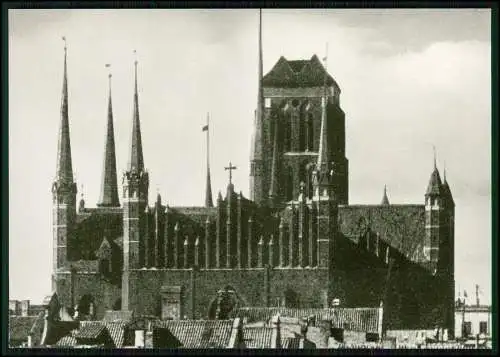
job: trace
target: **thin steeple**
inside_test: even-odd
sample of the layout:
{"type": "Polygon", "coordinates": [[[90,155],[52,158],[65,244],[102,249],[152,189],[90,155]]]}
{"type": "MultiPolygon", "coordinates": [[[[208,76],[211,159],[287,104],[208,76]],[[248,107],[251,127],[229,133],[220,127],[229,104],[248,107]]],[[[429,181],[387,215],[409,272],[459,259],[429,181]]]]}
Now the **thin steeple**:
{"type": "Polygon", "coordinates": [[[212,193],[211,182],[210,168],[209,157],[209,133],[210,129],[209,122],[209,113],[207,113],[207,122],[205,126],[203,127],[203,131],[207,131],[207,152],[206,163],[207,167],[206,180],[205,206],[206,207],[213,207],[212,193]]]}
{"type": "Polygon", "coordinates": [[[323,58],[325,70],[324,83],[324,91],[322,99],[322,115],[321,120],[320,139],[318,153],[317,165],[316,170],[322,170],[323,168],[328,171],[330,157],[329,159],[328,135],[327,120],[327,103],[328,99],[327,94],[327,79],[328,75],[327,68],[328,44],[327,42],[326,47],[326,54],[324,58],[323,58]]]}
{"type": "Polygon", "coordinates": [[[383,197],[382,200],[381,205],[388,205],[390,204],[388,199],[386,185],[384,185],[383,197]]]}
{"type": "Polygon", "coordinates": [[[58,152],[56,174],[56,181],[63,183],[73,183],[73,176],[70,137],[68,103],[68,90],[67,67],[67,49],[66,38],[62,37],[65,44],[64,47],[64,64],[63,83],[62,92],[61,115],[61,120],[58,144],[58,152]]]}
{"type": "MultiPolygon", "coordinates": [[[[137,66],[138,62],[137,59],[134,61],[135,77],[134,98],[133,119],[132,130],[131,149],[129,165],[128,167],[129,171],[134,171],[139,172],[144,171],[144,167],[143,152],[141,134],[139,114],[138,94],[137,77],[137,66]]],[[[134,55],[136,52],[134,49],[134,55]]]]}
{"type": "MultiPolygon", "coordinates": [[[[119,207],[120,205],[118,193],[115,149],[114,130],[113,120],[112,101],[111,84],[112,74],[108,73],[109,87],[108,109],[107,120],[107,128],[105,142],[105,148],[103,168],[103,173],[100,199],[97,205],[99,207],[119,207]]],[[[110,68],[110,64],[106,64],[106,68],[110,68]]]]}
{"type": "Polygon", "coordinates": [[[259,203],[263,198],[263,171],[262,159],[263,143],[263,129],[262,124],[264,107],[263,89],[262,85],[263,69],[262,40],[262,9],[259,9],[259,21],[258,44],[258,90],[257,107],[255,113],[254,131],[252,140],[253,146],[250,159],[251,163],[250,174],[250,199],[259,203]]]}

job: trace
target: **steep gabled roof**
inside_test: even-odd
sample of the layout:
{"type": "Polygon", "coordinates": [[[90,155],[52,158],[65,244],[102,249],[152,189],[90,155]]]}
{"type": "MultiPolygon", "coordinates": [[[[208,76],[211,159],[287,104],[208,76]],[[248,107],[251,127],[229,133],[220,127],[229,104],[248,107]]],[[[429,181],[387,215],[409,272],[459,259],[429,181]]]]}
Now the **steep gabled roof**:
{"type": "Polygon", "coordinates": [[[168,320],[164,321],[158,320],[153,322],[153,328],[159,328],[168,329],[177,340],[182,343],[182,348],[228,348],[230,338],[233,324],[233,320],[168,320]]]}
{"type": "MultiPolygon", "coordinates": [[[[262,79],[262,85],[265,87],[292,88],[297,88],[320,87],[324,85],[325,69],[317,56],[313,55],[310,60],[288,60],[284,57],[282,55],[274,66],[262,79]]],[[[331,75],[327,74],[327,85],[338,87],[338,85],[331,75]]]]}
{"type": "Polygon", "coordinates": [[[359,238],[363,236],[369,231],[374,233],[378,233],[381,240],[407,257],[413,257],[423,246],[425,235],[425,209],[424,205],[394,205],[358,205],[340,206],[338,212],[339,225],[341,233],[351,240],[358,242],[359,238]]]}

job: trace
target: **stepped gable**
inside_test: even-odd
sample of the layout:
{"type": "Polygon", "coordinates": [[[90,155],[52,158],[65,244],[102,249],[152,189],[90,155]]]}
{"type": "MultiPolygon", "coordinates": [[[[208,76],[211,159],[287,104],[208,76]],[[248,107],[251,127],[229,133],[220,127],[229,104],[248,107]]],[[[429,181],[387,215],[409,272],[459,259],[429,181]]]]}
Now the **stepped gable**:
{"type": "MultiPolygon", "coordinates": [[[[324,85],[325,75],[326,71],[323,65],[317,56],[313,55],[310,60],[288,60],[282,56],[270,71],[263,77],[262,81],[263,87],[290,88],[320,87],[324,85]]],[[[331,75],[327,73],[327,85],[338,87],[338,85],[331,75]]]]}
{"type": "Polygon", "coordinates": [[[393,205],[384,206],[378,205],[352,205],[339,207],[339,224],[340,232],[355,243],[359,243],[361,238],[369,231],[373,233],[378,233],[381,240],[411,260],[416,259],[418,251],[422,249],[424,243],[425,233],[425,210],[424,205],[393,205]]]}
{"type": "Polygon", "coordinates": [[[152,322],[152,329],[168,329],[171,334],[183,345],[179,348],[226,348],[229,344],[231,333],[233,326],[233,320],[157,320],[152,322]]]}

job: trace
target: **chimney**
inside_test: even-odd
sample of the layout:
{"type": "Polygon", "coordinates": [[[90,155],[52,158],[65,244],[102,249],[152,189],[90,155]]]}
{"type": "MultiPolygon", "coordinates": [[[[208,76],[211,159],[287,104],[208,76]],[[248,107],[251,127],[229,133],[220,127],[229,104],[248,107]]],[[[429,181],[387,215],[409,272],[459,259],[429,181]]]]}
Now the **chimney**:
{"type": "Polygon", "coordinates": [[[144,330],[135,330],[135,342],[134,346],[137,348],[145,348],[145,335],[146,331],[144,330]]]}

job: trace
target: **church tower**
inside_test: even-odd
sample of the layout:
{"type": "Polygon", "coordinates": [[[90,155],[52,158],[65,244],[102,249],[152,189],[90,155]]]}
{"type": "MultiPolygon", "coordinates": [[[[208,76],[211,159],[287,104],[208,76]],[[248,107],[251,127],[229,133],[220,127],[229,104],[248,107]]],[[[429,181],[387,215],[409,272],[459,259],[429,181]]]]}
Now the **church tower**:
{"type": "Polygon", "coordinates": [[[278,208],[291,201],[297,201],[301,190],[301,181],[305,184],[303,189],[306,200],[311,200],[314,194],[312,177],[319,154],[322,118],[325,114],[326,129],[324,133],[328,141],[328,155],[335,164],[336,170],[332,179],[335,184],[338,204],[348,204],[348,161],[345,155],[345,115],[340,106],[340,89],[336,82],[328,73],[318,57],[314,55],[308,60],[287,60],[282,56],[271,70],[262,78],[263,116],[254,129],[261,135],[258,141],[255,135],[255,143],[259,145],[262,161],[262,184],[264,200],[274,207],[278,208]]]}
{"type": "Polygon", "coordinates": [[[434,274],[437,272],[440,250],[440,243],[443,239],[444,211],[444,201],[441,177],[437,168],[435,156],[434,159],[434,169],[431,174],[425,196],[425,232],[424,255],[425,259],[429,262],[429,265],[434,274]]]}
{"type": "Polygon", "coordinates": [[[137,61],[135,61],[135,79],[133,113],[131,144],[131,148],[128,166],[123,178],[123,264],[122,287],[122,310],[129,310],[129,299],[133,294],[129,290],[129,274],[130,270],[138,269],[144,265],[144,249],[142,239],[144,237],[145,219],[144,212],[148,204],[149,177],[144,165],[139,113],[137,78],[137,61]]]}
{"type": "Polygon", "coordinates": [[[56,178],[52,186],[53,202],[53,272],[56,273],[59,269],[64,269],[68,258],[68,247],[72,240],[72,232],[74,228],[76,213],[76,200],[77,188],[73,176],[69,123],[68,102],[67,56],[67,47],[65,42],[64,53],[64,60],[63,81],[61,111],[61,119],[58,143],[56,178]]]}

